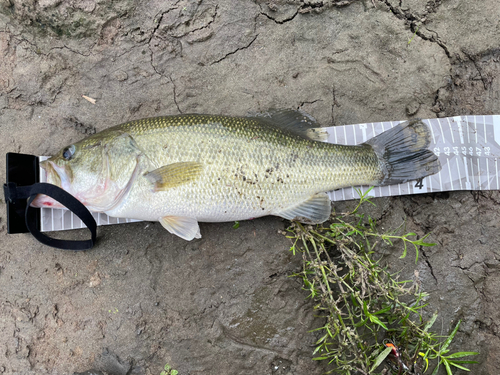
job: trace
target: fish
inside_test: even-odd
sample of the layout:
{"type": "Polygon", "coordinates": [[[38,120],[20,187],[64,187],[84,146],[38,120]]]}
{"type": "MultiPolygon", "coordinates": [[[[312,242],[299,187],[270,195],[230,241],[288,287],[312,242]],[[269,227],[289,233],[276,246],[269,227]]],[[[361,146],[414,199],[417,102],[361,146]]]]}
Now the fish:
{"type": "MultiPolygon", "coordinates": [[[[272,215],[309,224],[318,224],[327,221],[331,214],[331,202],[326,192],[345,187],[362,185],[379,186],[395,184],[420,179],[438,172],[441,167],[436,155],[428,149],[430,139],[429,128],[419,119],[404,122],[359,145],[350,146],[326,143],[327,134],[312,117],[302,111],[290,110],[271,110],[263,114],[244,117],[196,114],[184,114],[142,119],[111,127],[64,148],[47,160],[40,163],[47,173],[47,182],[59,186],[74,196],[91,211],[104,213],[112,217],[154,221],[159,221],[166,230],[188,241],[201,237],[199,222],[225,222],[238,221],[272,215]]],[[[32,203],[34,207],[62,207],[58,202],[44,195],[38,195],[32,203]]]]}

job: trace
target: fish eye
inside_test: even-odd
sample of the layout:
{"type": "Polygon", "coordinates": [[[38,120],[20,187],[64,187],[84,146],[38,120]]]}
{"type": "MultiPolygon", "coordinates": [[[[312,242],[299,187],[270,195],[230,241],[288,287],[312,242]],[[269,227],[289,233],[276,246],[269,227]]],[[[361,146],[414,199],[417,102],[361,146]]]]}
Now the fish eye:
{"type": "Polygon", "coordinates": [[[65,160],[71,160],[75,152],[75,147],[74,145],[70,145],[63,150],[62,155],[65,160]]]}

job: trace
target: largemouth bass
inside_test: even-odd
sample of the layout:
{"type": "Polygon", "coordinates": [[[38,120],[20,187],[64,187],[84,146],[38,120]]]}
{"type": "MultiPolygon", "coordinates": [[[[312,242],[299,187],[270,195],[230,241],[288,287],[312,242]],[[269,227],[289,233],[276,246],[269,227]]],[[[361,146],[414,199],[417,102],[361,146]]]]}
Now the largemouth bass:
{"type": "MultiPolygon", "coordinates": [[[[387,185],[419,179],[440,171],[440,165],[435,155],[427,149],[430,140],[428,127],[418,120],[403,123],[359,145],[349,146],[324,143],[326,135],[310,117],[301,112],[286,110],[269,112],[267,116],[235,117],[189,114],[137,120],[110,128],[64,148],[41,165],[47,171],[47,181],[68,191],[92,211],[102,212],[114,217],[158,221],[169,231],[187,240],[201,237],[198,222],[222,222],[248,219],[271,215],[313,224],[325,222],[331,214],[331,202],[325,192],[344,187],[360,185],[387,185]]],[[[32,205],[39,207],[59,207],[59,203],[46,196],[38,196],[32,205]]]]}

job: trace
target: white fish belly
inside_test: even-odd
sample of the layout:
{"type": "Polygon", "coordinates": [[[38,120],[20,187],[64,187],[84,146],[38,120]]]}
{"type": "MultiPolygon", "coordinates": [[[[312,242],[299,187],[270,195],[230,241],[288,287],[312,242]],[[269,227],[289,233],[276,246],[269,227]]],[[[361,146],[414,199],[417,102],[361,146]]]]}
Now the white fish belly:
{"type": "Polygon", "coordinates": [[[190,217],[202,222],[222,222],[244,220],[269,215],[277,215],[285,209],[301,202],[314,192],[295,192],[292,187],[286,186],[278,190],[271,190],[268,185],[251,182],[239,183],[225,181],[221,178],[214,181],[206,179],[200,181],[164,191],[154,192],[150,182],[146,181],[141,184],[136,184],[120,204],[112,210],[105,212],[110,216],[122,218],[129,218],[150,221],[156,221],[163,217],[168,216],[190,217]]]}

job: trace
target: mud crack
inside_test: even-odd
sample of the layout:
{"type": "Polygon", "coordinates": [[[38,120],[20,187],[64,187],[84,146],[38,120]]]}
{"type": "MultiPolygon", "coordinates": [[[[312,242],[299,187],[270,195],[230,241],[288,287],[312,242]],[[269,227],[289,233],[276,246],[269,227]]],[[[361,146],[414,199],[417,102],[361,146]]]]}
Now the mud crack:
{"type": "MultiPolygon", "coordinates": [[[[262,8],[262,4],[258,3],[260,10],[260,14],[271,20],[277,24],[283,24],[292,21],[299,14],[303,14],[315,12],[316,13],[321,13],[325,9],[329,7],[344,7],[350,5],[358,0],[327,0],[323,1],[313,0],[303,0],[298,3],[294,13],[282,19],[278,19],[279,13],[275,16],[267,12],[262,8]]],[[[278,5],[272,1],[268,1],[266,5],[270,12],[277,12],[280,10],[278,5]]]]}
{"type": "Polygon", "coordinates": [[[476,285],[483,282],[487,275],[487,272],[485,275],[484,270],[487,266],[482,262],[475,262],[470,265],[466,267],[460,265],[456,266],[452,266],[452,267],[460,269],[464,274],[471,282],[474,289],[479,296],[481,296],[481,299],[487,302],[491,302],[491,299],[484,293],[483,289],[476,285]],[[476,265],[480,265],[484,271],[480,273],[472,271],[471,268],[476,265]],[[469,274],[479,275],[479,278],[476,280],[469,274]]]}
{"type": "Polygon", "coordinates": [[[151,47],[151,42],[159,28],[165,15],[169,13],[169,12],[178,8],[177,6],[178,1],[174,6],[168,9],[163,11],[156,14],[155,19],[156,26],[154,28],[146,43],[150,52],[150,64],[154,71],[161,77],[168,78],[171,83],[172,83],[173,87],[173,100],[176,106],[179,113],[184,113],[180,109],[177,100],[176,86],[171,76],[172,75],[167,76],[158,70],[154,63],[154,52],[151,47]]]}
{"type": "Polygon", "coordinates": [[[447,46],[445,44],[439,37],[439,36],[436,32],[429,29],[425,29],[434,34],[430,36],[425,36],[422,32],[418,30],[418,26],[416,26],[413,22],[410,26],[410,30],[413,32],[422,39],[428,41],[438,44],[444,51],[448,58],[452,57],[447,46]]]}
{"type": "Polygon", "coordinates": [[[210,21],[203,25],[198,28],[193,29],[189,31],[190,34],[194,33],[197,31],[199,31],[210,27],[210,25],[214,22],[217,17],[218,13],[218,9],[219,5],[217,3],[214,9],[214,12],[210,21]]]}
{"type": "Polygon", "coordinates": [[[213,65],[220,62],[224,60],[228,57],[235,54],[240,51],[248,48],[254,43],[257,38],[259,34],[258,34],[245,46],[240,47],[233,51],[228,53],[223,57],[211,63],[210,65],[213,65]]]}
{"type": "Polygon", "coordinates": [[[291,21],[299,14],[300,8],[301,7],[297,8],[293,15],[280,21],[281,20],[278,20],[269,14],[263,11],[261,6],[259,3],[259,5],[261,9],[260,14],[264,16],[269,19],[278,24],[283,24],[287,22],[291,21]]]}
{"type": "Polygon", "coordinates": [[[491,84],[491,80],[488,80],[485,76],[484,78],[483,72],[479,65],[477,61],[477,58],[475,58],[464,50],[462,50],[462,51],[467,58],[472,62],[474,66],[477,71],[482,82],[485,90],[489,90],[488,89],[491,84]]]}
{"type": "Polygon", "coordinates": [[[177,100],[176,86],[170,74],[169,78],[173,86],[173,99],[178,111],[182,114],[183,113],[180,108],[178,103],[177,100]]]}
{"type": "Polygon", "coordinates": [[[478,329],[485,332],[497,337],[500,337],[498,330],[498,326],[496,323],[488,324],[481,320],[477,319],[473,321],[478,327],[478,329]]]}
{"type": "Polygon", "coordinates": [[[331,124],[332,126],[336,126],[335,115],[335,109],[336,107],[340,107],[340,105],[336,98],[336,93],[335,88],[336,87],[332,86],[332,96],[331,115],[331,124]]]}
{"type": "Polygon", "coordinates": [[[436,10],[441,4],[441,0],[434,1],[430,1],[427,3],[426,10],[422,15],[415,14],[408,10],[401,9],[401,0],[398,6],[395,6],[391,4],[390,0],[381,0],[382,3],[386,5],[395,16],[409,24],[409,28],[413,34],[418,36],[422,39],[428,41],[438,44],[444,51],[448,58],[452,57],[446,44],[441,40],[437,32],[424,28],[433,35],[427,35],[418,28],[426,23],[428,14],[436,11],[436,10]]]}
{"type": "MultiPolygon", "coordinates": [[[[159,28],[165,15],[169,13],[169,12],[178,8],[179,7],[175,6],[160,12],[156,14],[154,18],[154,23],[155,21],[156,25],[151,33],[151,34],[146,44],[147,44],[149,48],[152,40],[159,28]]],[[[175,4],[176,6],[179,1],[175,4]]]]}
{"type": "MultiPolygon", "coordinates": [[[[13,39],[18,43],[20,47],[25,49],[37,55],[41,56],[48,57],[52,51],[57,50],[67,50],[72,53],[77,54],[84,57],[88,57],[92,55],[92,50],[97,43],[96,42],[91,45],[86,52],[82,52],[75,50],[71,48],[66,45],[58,46],[50,48],[47,53],[44,53],[40,47],[36,43],[31,41],[20,35],[11,34],[13,39]],[[23,42],[30,46],[27,48],[22,46],[23,42]]],[[[6,34],[8,32],[2,31],[6,34]]]]}
{"type": "Polygon", "coordinates": [[[438,282],[437,278],[434,273],[433,268],[431,264],[427,255],[423,249],[421,245],[419,250],[422,254],[429,269],[431,274],[435,281],[435,282],[437,286],[438,282]]]}
{"type": "Polygon", "coordinates": [[[49,50],[50,53],[52,50],[61,49],[59,50],[65,49],[71,52],[79,55],[84,57],[88,57],[92,55],[92,50],[95,46],[98,43],[96,42],[94,43],[93,43],[91,47],[89,47],[88,51],[84,53],[85,52],[80,52],[73,49],[65,45],[64,45],[60,47],[54,47],[49,50]]]}
{"type": "Polygon", "coordinates": [[[301,102],[298,109],[302,108],[305,104],[313,104],[317,102],[322,101],[322,99],[315,99],[317,100],[309,101],[305,101],[301,102]]]}
{"type": "Polygon", "coordinates": [[[478,288],[476,285],[477,282],[473,279],[470,275],[466,274],[467,278],[471,281],[472,285],[474,288],[477,294],[481,296],[484,301],[489,302],[491,301],[485,294],[483,290],[478,288]]]}

